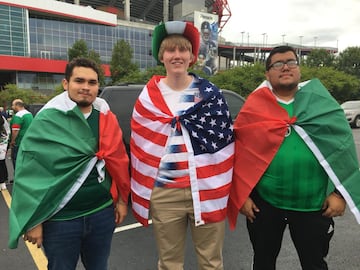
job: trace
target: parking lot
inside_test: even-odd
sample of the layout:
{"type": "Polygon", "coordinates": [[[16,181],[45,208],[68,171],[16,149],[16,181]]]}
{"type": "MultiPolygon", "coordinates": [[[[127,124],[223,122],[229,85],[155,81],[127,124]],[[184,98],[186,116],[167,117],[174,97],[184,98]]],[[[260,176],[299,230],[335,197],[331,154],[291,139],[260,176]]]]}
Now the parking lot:
{"type": "MultiPolygon", "coordinates": [[[[134,219],[129,208],[129,214],[124,224],[117,228],[114,234],[112,249],[109,264],[109,269],[114,270],[151,270],[156,269],[157,257],[154,239],[151,225],[147,229],[139,226],[134,219]]],[[[360,270],[360,258],[358,255],[360,244],[360,225],[357,224],[352,214],[347,210],[344,216],[335,219],[335,233],[331,243],[329,255],[327,259],[329,264],[329,269],[336,270],[360,270]]],[[[11,183],[6,191],[2,192],[0,199],[0,269],[12,270],[27,269],[25,270],[46,269],[46,259],[40,249],[35,248],[31,244],[29,249],[20,238],[18,249],[13,250],[7,249],[8,225],[8,203],[11,198],[11,183]]],[[[238,225],[235,231],[226,230],[224,253],[224,268],[230,270],[250,270],[252,252],[245,225],[245,221],[244,217],[240,215],[238,219],[238,225]]],[[[289,234],[286,232],[281,252],[278,259],[278,270],[301,270],[298,260],[295,250],[289,238],[289,234]]],[[[185,265],[184,269],[188,270],[197,269],[194,251],[188,238],[187,243],[185,265]]],[[[360,129],[353,129],[353,132],[356,144],[358,156],[360,156],[360,129]]],[[[83,269],[80,263],[78,269],[83,269]]],[[[11,166],[9,162],[10,171],[11,166]]]]}

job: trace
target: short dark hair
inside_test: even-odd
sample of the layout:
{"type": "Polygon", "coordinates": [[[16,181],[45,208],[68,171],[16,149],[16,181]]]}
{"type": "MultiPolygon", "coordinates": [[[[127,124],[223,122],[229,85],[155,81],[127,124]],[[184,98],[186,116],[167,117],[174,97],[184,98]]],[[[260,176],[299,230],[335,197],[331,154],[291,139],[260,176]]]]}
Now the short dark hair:
{"type": "Polygon", "coordinates": [[[88,58],[86,58],[78,57],[73,59],[66,65],[65,72],[65,78],[68,82],[69,81],[71,76],[72,76],[73,69],[76,67],[84,67],[93,69],[97,74],[99,79],[100,70],[99,69],[99,65],[94,61],[88,58]]]}
{"type": "Polygon", "coordinates": [[[290,46],[284,45],[280,46],[278,46],[273,48],[270,53],[267,59],[266,60],[266,70],[267,72],[270,68],[272,57],[275,54],[280,53],[284,53],[289,51],[293,52],[296,58],[296,61],[299,61],[298,56],[294,48],[290,46]]]}

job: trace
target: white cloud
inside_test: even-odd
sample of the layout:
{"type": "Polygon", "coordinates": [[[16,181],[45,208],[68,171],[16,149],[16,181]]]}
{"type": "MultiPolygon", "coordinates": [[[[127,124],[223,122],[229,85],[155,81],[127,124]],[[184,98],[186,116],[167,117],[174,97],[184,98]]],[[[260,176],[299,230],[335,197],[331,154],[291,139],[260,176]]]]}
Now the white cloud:
{"type": "Polygon", "coordinates": [[[250,43],[257,43],[278,44],[283,42],[299,44],[301,39],[302,45],[313,46],[315,45],[320,46],[339,47],[340,51],[351,46],[360,46],[360,0],[344,0],[340,1],[330,0],[271,0],[255,0],[251,1],[237,0],[228,0],[228,4],[232,15],[220,34],[228,41],[250,43]],[[244,35],[240,33],[244,31],[244,35]]]}

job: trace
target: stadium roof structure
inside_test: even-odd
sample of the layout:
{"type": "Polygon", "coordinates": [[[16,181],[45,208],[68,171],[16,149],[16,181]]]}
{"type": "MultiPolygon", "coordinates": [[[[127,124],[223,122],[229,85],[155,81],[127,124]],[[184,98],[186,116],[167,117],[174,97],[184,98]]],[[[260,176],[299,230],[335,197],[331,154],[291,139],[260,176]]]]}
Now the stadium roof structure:
{"type": "MultiPolygon", "coordinates": [[[[173,20],[173,7],[178,4],[182,2],[182,0],[130,0],[130,20],[135,21],[139,21],[147,23],[157,24],[164,20],[164,14],[163,10],[164,6],[164,2],[167,1],[169,9],[167,13],[169,20],[173,20]]],[[[118,10],[123,12],[125,9],[125,0],[58,0],[62,2],[72,3],[79,2],[80,5],[93,7],[95,9],[101,9],[105,11],[114,11],[118,10]]],[[[227,0],[197,0],[199,1],[203,1],[207,12],[212,13],[219,15],[219,32],[229,19],[231,15],[230,9],[227,3],[227,0]]]]}

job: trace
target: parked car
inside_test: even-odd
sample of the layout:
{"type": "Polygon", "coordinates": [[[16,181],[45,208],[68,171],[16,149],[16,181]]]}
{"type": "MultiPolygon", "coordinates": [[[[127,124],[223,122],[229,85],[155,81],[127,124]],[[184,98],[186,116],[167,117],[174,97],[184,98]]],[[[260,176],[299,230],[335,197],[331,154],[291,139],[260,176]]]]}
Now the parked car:
{"type": "Polygon", "coordinates": [[[360,128],[360,100],[350,100],[352,101],[347,101],[341,104],[341,106],[343,109],[346,117],[351,127],[360,128]]]}
{"type": "MultiPolygon", "coordinates": [[[[133,109],[135,103],[137,98],[145,85],[129,85],[109,86],[102,89],[99,96],[107,101],[113,113],[117,116],[118,120],[123,132],[124,140],[126,147],[129,152],[130,132],[131,134],[130,125],[131,117],[133,109]]],[[[244,103],[245,99],[241,96],[233,91],[222,89],[223,93],[228,104],[231,116],[235,118],[240,110],[240,109],[244,103]]]]}
{"type": "Polygon", "coordinates": [[[30,104],[26,106],[26,109],[32,113],[34,117],[39,111],[40,111],[45,104],[39,103],[35,103],[37,104],[30,104]]]}

